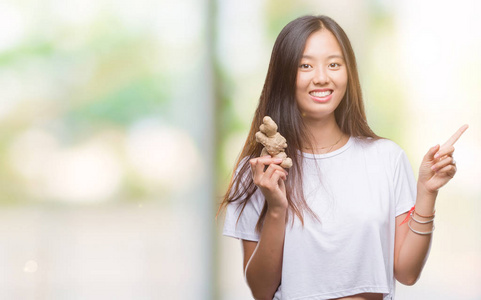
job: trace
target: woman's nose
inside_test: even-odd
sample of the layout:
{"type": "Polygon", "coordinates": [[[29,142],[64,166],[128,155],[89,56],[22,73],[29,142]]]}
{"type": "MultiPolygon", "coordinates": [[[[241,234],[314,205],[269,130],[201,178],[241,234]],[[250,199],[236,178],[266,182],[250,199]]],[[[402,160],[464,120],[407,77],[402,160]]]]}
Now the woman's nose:
{"type": "Polygon", "coordinates": [[[318,84],[323,85],[329,82],[329,78],[327,73],[326,71],[321,69],[317,69],[314,75],[313,82],[314,84],[318,84]]]}

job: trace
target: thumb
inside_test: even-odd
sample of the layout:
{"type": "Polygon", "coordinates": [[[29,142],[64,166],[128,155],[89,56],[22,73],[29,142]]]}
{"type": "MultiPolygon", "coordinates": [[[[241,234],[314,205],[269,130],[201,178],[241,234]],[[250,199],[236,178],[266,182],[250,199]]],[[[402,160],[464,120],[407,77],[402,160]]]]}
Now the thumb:
{"type": "Polygon", "coordinates": [[[430,161],[434,160],[434,156],[436,152],[440,149],[440,145],[438,144],[430,148],[424,157],[425,162],[426,161],[430,161]]]}

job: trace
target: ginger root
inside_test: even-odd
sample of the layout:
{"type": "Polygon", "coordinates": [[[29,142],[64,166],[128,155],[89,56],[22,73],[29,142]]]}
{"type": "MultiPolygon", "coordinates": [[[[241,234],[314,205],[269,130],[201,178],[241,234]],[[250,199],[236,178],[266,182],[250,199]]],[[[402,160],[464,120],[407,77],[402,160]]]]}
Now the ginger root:
{"type": "Polygon", "coordinates": [[[260,131],[257,132],[255,136],[257,142],[261,143],[264,147],[261,152],[261,156],[270,155],[274,158],[280,158],[284,161],[279,165],[284,168],[288,168],[292,167],[292,160],[288,158],[285,152],[285,148],[287,147],[287,143],[285,138],[281,134],[277,132],[278,126],[268,115],[263,118],[263,124],[260,125],[260,131]]]}

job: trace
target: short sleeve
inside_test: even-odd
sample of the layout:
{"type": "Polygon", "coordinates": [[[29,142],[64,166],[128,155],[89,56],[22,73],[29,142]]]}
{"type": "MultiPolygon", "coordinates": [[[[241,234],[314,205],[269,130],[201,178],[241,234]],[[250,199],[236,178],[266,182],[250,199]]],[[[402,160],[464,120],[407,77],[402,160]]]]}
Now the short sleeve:
{"type": "MultiPolygon", "coordinates": [[[[223,231],[223,235],[245,240],[258,241],[260,237],[255,228],[264,205],[265,199],[261,191],[257,189],[246,203],[244,210],[242,210],[243,204],[240,200],[228,204],[227,207],[223,231]]],[[[247,180],[246,175],[242,180],[247,180]]],[[[240,168],[236,172],[236,176],[240,168]]]]}
{"type": "Polygon", "coordinates": [[[256,225],[263,207],[264,198],[260,190],[256,190],[247,203],[243,211],[242,210],[243,204],[236,202],[230,203],[227,207],[223,231],[223,235],[246,240],[255,241],[259,241],[260,236],[255,230],[256,225]]]}
{"type": "Polygon", "coordinates": [[[404,151],[401,150],[401,152],[397,160],[395,168],[394,179],[394,188],[396,207],[396,217],[410,210],[414,206],[416,198],[416,183],[412,169],[408,159],[404,151]]]}

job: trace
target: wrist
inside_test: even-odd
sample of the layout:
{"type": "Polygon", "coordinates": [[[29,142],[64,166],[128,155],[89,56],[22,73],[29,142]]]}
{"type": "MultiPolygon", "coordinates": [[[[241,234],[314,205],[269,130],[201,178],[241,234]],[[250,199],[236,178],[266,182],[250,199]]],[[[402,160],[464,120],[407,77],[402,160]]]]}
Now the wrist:
{"type": "Polygon", "coordinates": [[[274,206],[268,205],[267,210],[267,214],[274,216],[285,216],[285,215],[287,212],[287,205],[286,207],[282,206],[274,206]]]}
{"type": "Polygon", "coordinates": [[[439,191],[430,191],[426,189],[423,185],[419,184],[418,185],[417,192],[416,205],[415,203],[416,211],[422,215],[431,215],[435,210],[435,204],[438,192],[439,191]]]}
{"type": "Polygon", "coordinates": [[[438,194],[439,190],[432,190],[428,189],[425,185],[419,182],[418,181],[417,188],[417,194],[419,198],[419,196],[431,198],[437,199],[436,198],[438,194]]]}

